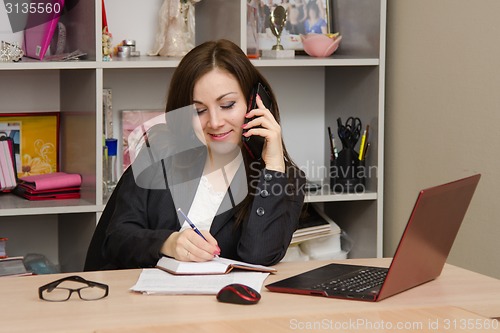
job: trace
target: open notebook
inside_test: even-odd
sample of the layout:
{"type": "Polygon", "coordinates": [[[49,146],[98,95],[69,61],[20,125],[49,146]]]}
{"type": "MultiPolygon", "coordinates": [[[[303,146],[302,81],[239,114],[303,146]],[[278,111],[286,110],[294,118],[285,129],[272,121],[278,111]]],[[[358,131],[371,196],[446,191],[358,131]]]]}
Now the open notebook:
{"type": "Polygon", "coordinates": [[[162,257],[157,263],[156,267],[175,275],[196,275],[219,274],[226,274],[235,269],[250,271],[269,273],[275,273],[276,269],[260,265],[256,265],[224,258],[214,258],[213,260],[205,262],[187,262],[181,261],[168,257],[162,257]]]}
{"type": "Polygon", "coordinates": [[[261,290],[265,280],[270,273],[277,272],[274,268],[246,263],[223,258],[215,258],[211,261],[205,262],[183,262],[167,257],[162,257],[157,264],[157,269],[143,269],[135,285],[130,288],[131,291],[147,294],[153,294],[160,295],[165,294],[169,295],[176,294],[203,294],[214,295],[218,293],[221,288],[230,284],[237,283],[246,285],[258,291],[261,290]]]}

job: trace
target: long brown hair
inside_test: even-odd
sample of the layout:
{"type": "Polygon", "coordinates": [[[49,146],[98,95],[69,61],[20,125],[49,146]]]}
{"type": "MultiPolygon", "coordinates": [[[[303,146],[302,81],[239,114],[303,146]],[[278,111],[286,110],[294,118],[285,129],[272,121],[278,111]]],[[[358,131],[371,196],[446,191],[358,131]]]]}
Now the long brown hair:
{"type": "MultiPolygon", "coordinates": [[[[194,48],[182,58],[172,77],[168,93],[166,108],[167,112],[192,104],[194,87],[197,81],[204,75],[216,68],[226,71],[234,76],[238,82],[246,100],[249,100],[253,87],[260,82],[267,88],[272,101],[272,106],[270,110],[277,122],[280,123],[279,109],[275,96],[268,82],[250,61],[240,47],[228,40],[223,39],[219,40],[206,42],[194,48]]],[[[248,212],[253,200],[255,189],[250,188],[251,180],[257,180],[265,166],[262,161],[254,161],[245,149],[241,149],[246,170],[249,195],[237,206],[236,221],[237,227],[248,212]]],[[[298,173],[303,174],[290,158],[282,140],[286,168],[290,182],[294,179],[298,173]]]]}

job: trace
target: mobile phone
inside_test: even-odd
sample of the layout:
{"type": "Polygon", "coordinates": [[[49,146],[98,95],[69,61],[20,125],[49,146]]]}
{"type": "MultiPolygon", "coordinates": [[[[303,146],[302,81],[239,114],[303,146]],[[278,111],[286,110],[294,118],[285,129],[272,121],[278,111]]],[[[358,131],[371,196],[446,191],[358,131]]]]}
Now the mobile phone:
{"type": "MultiPolygon", "coordinates": [[[[253,159],[258,160],[261,158],[263,146],[266,138],[256,135],[252,135],[254,136],[246,137],[242,136],[243,144],[253,159]]],[[[257,108],[257,95],[259,95],[262,100],[264,105],[267,109],[271,109],[272,103],[271,98],[263,85],[259,82],[253,89],[248,102],[248,106],[247,113],[253,109],[257,108]]],[[[250,119],[246,118],[244,123],[247,123],[256,118],[254,117],[250,119]]],[[[244,130],[245,133],[248,130],[244,130]]]]}

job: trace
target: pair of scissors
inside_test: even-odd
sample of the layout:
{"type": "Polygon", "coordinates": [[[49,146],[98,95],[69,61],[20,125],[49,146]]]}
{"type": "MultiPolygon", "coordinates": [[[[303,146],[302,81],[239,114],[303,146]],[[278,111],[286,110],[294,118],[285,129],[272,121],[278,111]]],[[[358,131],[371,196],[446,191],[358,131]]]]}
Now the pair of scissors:
{"type": "Polygon", "coordinates": [[[346,122],[346,123],[345,127],[349,130],[351,135],[351,139],[355,141],[356,142],[359,140],[361,133],[362,128],[362,124],[360,118],[356,117],[349,117],[346,122]]]}
{"type": "Polygon", "coordinates": [[[361,135],[362,125],[360,118],[356,117],[349,117],[344,125],[340,117],[337,119],[338,127],[338,135],[344,147],[350,148],[354,148],[359,139],[361,135]]]}

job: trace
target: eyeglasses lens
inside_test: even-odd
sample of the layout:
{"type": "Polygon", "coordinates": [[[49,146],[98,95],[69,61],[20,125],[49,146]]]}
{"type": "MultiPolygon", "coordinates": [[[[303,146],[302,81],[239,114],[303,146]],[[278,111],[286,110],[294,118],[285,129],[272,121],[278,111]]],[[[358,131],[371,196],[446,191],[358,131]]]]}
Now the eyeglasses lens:
{"type": "Polygon", "coordinates": [[[102,288],[89,286],[90,287],[85,287],[80,289],[79,292],[80,298],[84,300],[96,300],[104,297],[106,293],[105,289],[102,288]]]}
{"type": "Polygon", "coordinates": [[[43,291],[42,294],[43,299],[50,301],[63,301],[67,300],[70,296],[71,292],[71,289],[64,288],[60,287],[56,287],[56,288],[50,290],[48,289],[43,291]]]}

